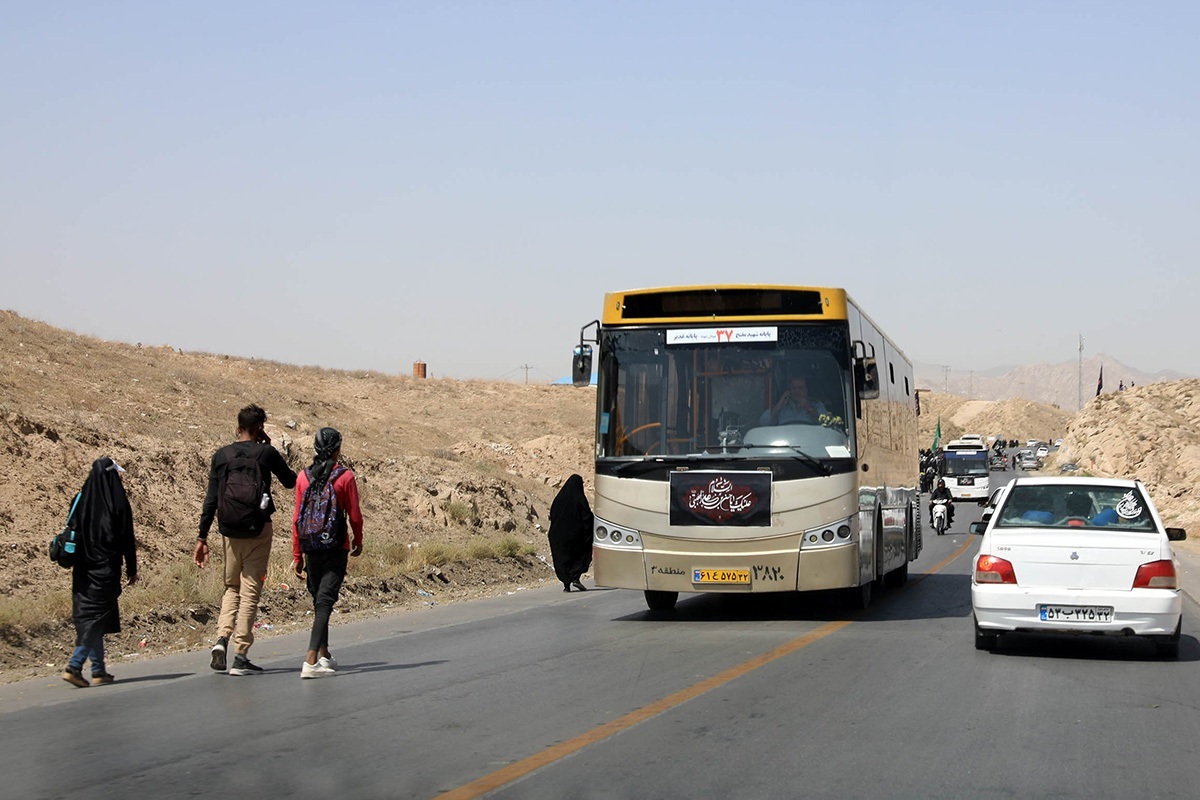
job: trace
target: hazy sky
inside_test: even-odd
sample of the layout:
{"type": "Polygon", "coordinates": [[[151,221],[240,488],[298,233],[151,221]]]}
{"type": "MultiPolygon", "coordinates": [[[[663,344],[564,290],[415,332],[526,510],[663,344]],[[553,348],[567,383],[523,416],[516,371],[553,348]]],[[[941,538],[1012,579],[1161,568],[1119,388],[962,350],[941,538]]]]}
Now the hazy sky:
{"type": "Polygon", "coordinates": [[[524,379],[566,376],[580,326],[599,315],[604,291],[710,281],[844,286],[913,359],[967,369],[1074,359],[1081,331],[1087,356],[1104,352],[1136,368],[1200,374],[1194,319],[1200,292],[1196,254],[1200,214],[1200,4],[1110,2],[433,2],[5,3],[0,42],[0,307],[100,338],[403,374],[422,359],[433,376],[524,379]]]}

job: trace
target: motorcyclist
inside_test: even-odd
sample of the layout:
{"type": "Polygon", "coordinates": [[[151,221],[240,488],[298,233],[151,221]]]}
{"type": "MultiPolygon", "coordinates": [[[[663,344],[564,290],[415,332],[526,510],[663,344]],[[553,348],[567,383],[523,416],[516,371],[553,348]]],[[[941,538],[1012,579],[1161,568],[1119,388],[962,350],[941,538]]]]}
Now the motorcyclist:
{"type": "Polygon", "coordinates": [[[939,478],[936,486],[931,494],[929,508],[930,519],[932,520],[933,516],[933,508],[936,501],[942,500],[946,500],[947,522],[947,526],[953,525],[954,511],[953,499],[949,489],[946,487],[944,478],[939,478]]]}

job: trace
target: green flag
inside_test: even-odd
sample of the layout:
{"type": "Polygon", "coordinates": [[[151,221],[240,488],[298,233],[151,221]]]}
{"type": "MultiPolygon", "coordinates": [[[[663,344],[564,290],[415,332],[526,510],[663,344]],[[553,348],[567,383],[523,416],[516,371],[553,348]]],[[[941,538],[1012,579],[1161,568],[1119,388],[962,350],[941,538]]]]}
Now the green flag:
{"type": "Polygon", "coordinates": [[[941,436],[941,432],[940,415],[939,415],[936,429],[932,447],[931,449],[936,452],[940,445],[941,436]]]}

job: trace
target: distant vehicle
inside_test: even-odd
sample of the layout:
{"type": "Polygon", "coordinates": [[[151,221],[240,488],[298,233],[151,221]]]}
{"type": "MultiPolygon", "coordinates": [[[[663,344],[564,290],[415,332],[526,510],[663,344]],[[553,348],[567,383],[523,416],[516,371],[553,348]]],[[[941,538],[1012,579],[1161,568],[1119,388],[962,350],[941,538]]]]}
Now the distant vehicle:
{"type": "Polygon", "coordinates": [[[982,503],[989,496],[989,468],[988,451],[984,445],[956,440],[947,444],[940,461],[939,476],[945,479],[946,486],[955,500],[971,499],[982,503]]]}
{"type": "Polygon", "coordinates": [[[1078,464],[1072,462],[1060,465],[1060,473],[1068,473],[1078,471],[1080,468],[1078,464]]]}
{"type": "Polygon", "coordinates": [[[983,437],[978,434],[964,434],[959,437],[959,441],[970,442],[974,442],[979,444],[983,444],[983,437]]]}
{"type": "Polygon", "coordinates": [[[989,457],[988,465],[990,469],[1001,470],[1006,470],[1008,465],[1008,461],[1007,457],[1003,452],[995,451],[989,457]]]}
{"type": "Polygon", "coordinates": [[[1030,448],[1036,448],[1040,443],[1040,441],[1036,439],[1031,439],[1027,441],[1026,446],[1030,448]]]}
{"type": "Polygon", "coordinates": [[[984,534],[973,567],[971,593],[976,649],[991,650],[1009,632],[1120,636],[1137,635],[1153,642],[1157,657],[1177,658],[1181,628],[1181,597],[1177,580],[1177,563],[1170,543],[1187,538],[1183,528],[1166,528],[1141,481],[1104,478],[1060,477],[1033,478],[1021,477],[1009,483],[990,521],[970,524],[970,532],[984,534]]]}
{"type": "Polygon", "coordinates": [[[1049,452],[1049,448],[1044,445],[1037,448],[1036,454],[1039,458],[1043,458],[1047,456],[1049,452]]]}
{"type": "Polygon", "coordinates": [[[1036,455],[1024,450],[1018,461],[1018,467],[1024,471],[1041,469],[1042,462],[1036,455]]]}
{"type": "Polygon", "coordinates": [[[1055,440],[1054,445],[1057,449],[1057,447],[1061,447],[1063,443],[1063,438],[1059,438],[1055,440]]]}

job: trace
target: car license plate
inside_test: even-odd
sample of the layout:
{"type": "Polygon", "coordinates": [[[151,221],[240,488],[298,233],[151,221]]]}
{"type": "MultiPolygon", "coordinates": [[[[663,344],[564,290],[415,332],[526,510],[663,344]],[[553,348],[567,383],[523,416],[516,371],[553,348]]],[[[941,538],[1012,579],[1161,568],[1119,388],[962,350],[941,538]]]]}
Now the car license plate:
{"type": "Polygon", "coordinates": [[[1084,622],[1111,622],[1113,617],[1113,607],[1044,605],[1038,605],[1040,620],[1045,621],[1084,622]]]}
{"type": "Polygon", "coordinates": [[[693,583],[702,584],[750,585],[750,573],[748,569],[693,569],[693,583]]]}

